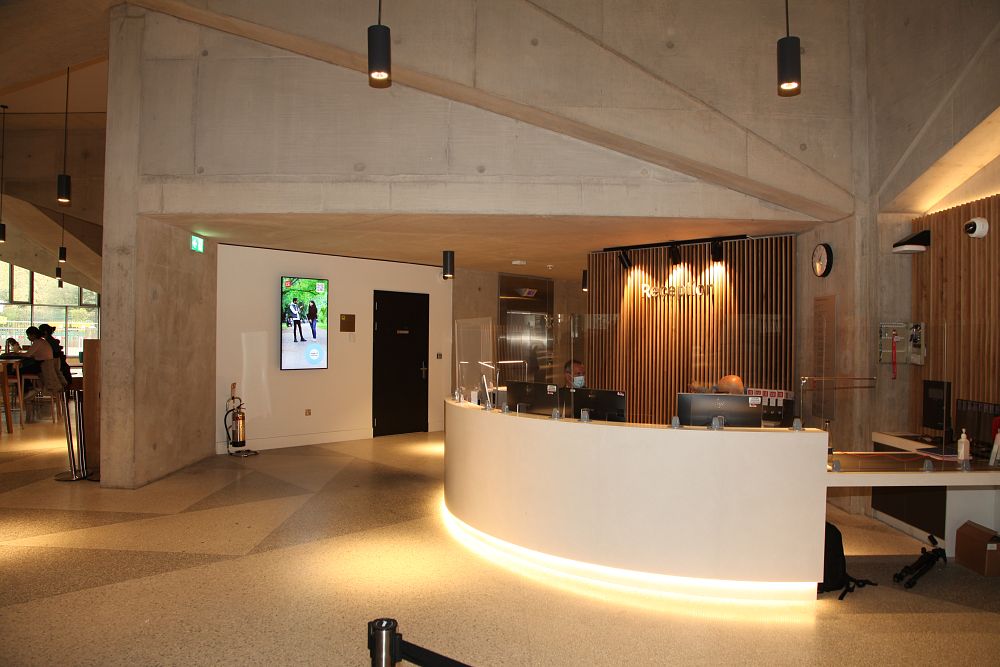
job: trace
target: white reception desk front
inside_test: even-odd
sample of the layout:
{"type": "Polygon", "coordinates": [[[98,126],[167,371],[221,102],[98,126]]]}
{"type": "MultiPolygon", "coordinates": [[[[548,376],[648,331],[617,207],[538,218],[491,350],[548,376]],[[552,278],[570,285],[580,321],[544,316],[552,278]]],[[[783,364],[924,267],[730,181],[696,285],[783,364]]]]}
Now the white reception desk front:
{"type": "Polygon", "coordinates": [[[827,433],[818,430],[756,429],[673,429],[664,426],[549,419],[541,416],[505,414],[450,400],[446,402],[445,501],[451,515],[476,532],[532,552],[644,576],[677,590],[712,597],[775,600],[816,600],[816,583],[822,579],[826,493],[827,433]]]}

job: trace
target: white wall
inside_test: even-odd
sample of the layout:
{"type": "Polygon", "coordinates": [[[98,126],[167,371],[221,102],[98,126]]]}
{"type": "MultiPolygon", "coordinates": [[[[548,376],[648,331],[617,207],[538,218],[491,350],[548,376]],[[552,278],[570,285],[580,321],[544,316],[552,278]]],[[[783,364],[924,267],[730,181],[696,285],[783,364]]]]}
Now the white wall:
{"type": "Polygon", "coordinates": [[[231,382],[238,382],[238,393],[246,403],[248,446],[253,449],[266,449],[372,437],[373,291],[378,290],[426,293],[430,295],[429,342],[428,429],[433,432],[444,429],[443,399],[449,392],[451,373],[452,283],[443,280],[437,267],[222,245],[218,248],[216,405],[217,409],[216,446],[219,453],[225,452],[225,434],[221,423],[231,382]],[[323,370],[279,371],[279,319],[280,278],[283,274],[330,279],[329,369],[323,370]],[[338,332],[341,313],[356,314],[356,333],[338,332]],[[313,415],[304,417],[306,407],[313,415]]]}

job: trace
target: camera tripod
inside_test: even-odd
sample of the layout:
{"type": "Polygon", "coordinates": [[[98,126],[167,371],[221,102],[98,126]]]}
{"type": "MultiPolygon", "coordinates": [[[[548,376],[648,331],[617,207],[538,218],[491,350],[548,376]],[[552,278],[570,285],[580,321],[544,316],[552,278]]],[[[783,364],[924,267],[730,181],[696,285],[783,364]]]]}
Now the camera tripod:
{"type": "Polygon", "coordinates": [[[906,579],[903,587],[908,589],[914,587],[921,577],[932,569],[939,559],[947,564],[947,558],[945,549],[941,548],[933,535],[928,535],[928,540],[934,548],[929,551],[925,547],[921,547],[921,554],[913,564],[905,566],[897,573],[893,575],[893,581],[898,583],[906,579]]]}

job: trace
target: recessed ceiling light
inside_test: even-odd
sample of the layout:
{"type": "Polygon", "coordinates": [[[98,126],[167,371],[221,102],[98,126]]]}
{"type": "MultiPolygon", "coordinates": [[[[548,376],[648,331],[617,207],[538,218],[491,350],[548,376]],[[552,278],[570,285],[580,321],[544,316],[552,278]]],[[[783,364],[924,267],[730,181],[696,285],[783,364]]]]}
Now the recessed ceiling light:
{"type": "Polygon", "coordinates": [[[522,259],[515,259],[511,261],[511,265],[516,265],[520,266],[527,265],[527,261],[522,259]]]}

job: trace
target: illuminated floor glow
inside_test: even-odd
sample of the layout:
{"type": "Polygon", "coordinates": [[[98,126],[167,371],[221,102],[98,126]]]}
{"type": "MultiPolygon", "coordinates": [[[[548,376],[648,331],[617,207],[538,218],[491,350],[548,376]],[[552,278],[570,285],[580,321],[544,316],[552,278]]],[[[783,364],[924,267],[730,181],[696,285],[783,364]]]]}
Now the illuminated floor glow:
{"type": "Polygon", "coordinates": [[[664,608],[662,603],[687,603],[682,606],[671,604],[668,610],[706,616],[760,620],[761,611],[770,621],[779,616],[782,621],[811,622],[816,600],[816,582],[755,582],[700,579],[642,572],[598,565],[545,554],[509,543],[475,529],[452,515],[442,497],[441,506],[442,519],[452,536],[464,546],[485,559],[530,578],[576,593],[614,602],[637,605],[648,608],[664,608]]]}

